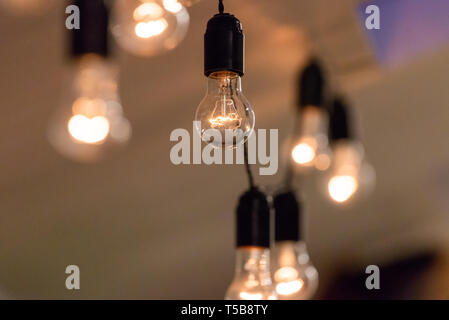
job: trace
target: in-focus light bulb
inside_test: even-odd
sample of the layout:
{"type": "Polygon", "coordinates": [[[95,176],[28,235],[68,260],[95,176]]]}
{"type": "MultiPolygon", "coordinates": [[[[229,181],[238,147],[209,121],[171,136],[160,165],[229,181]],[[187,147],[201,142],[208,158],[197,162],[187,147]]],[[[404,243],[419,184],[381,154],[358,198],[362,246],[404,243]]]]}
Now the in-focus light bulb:
{"type": "Polygon", "coordinates": [[[53,146],[63,154],[73,159],[81,161],[95,161],[102,157],[107,151],[113,147],[127,142],[131,133],[131,128],[128,120],[124,117],[117,90],[116,72],[113,67],[105,58],[92,54],[88,54],[77,60],[75,73],[71,87],[71,91],[63,107],[56,112],[49,127],[49,139],[53,146]]]}
{"type": "Polygon", "coordinates": [[[181,2],[177,0],[117,0],[113,9],[112,32],[118,43],[122,48],[135,55],[150,56],[175,48],[183,39],[186,35],[189,24],[189,14],[181,2]]]}
{"type": "Polygon", "coordinates": [[[310,167],[314,166],[320,170],[326,170],[331,162],[326,160],[329,154],[327,133],[328,119],[326,112],[321,108],[309,106],[301,110],[301,130],[300,135],[293,147],[291,155],[297,167],[310,167]]]}
{"type": "Polygon", "coordinates": [[[225,299],[230,300],[276,300],[276,294],[273,288],[270,272],[269,255],[269,249],[258,247],[242,247],[237,249],[236,266],[235,276],[226,294],[225,299]]]}
{"type": "Polygon", "coordinates": [[[195,116],[198,131],[201,136],[203,141],[212,143],[216,147],[232,148],[245,142],[254,129],[255,118],[253,110],[250,104],[242,93],[241,84],[241,78],[238,74],[231,72],[217,72],[211,74],[208,78],[208,83],[207,94],[198,107],[195,116]],[[212,135],[209,129],[213,129],[216,134],[212,135]]]}
{"type": "Polygon", "coordinates": [[[276,291],[280,300],[301,300],[310,299],[316,291],[318,286],[318,272],[310,262],[305,243],[301,241],[297,242],[293,241],[280,241],[275,243],[274,256],[274,280],[276,291]]]}

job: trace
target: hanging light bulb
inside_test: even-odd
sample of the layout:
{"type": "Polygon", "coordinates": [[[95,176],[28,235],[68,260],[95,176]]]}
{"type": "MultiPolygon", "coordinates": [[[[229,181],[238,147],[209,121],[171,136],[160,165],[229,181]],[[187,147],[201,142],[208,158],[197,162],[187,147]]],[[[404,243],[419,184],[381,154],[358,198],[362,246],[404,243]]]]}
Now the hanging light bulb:
{"type": "Polygon", "coordinates": [[[198,131],[203,141],[211,143],[216,147],[233,148],[245,142],[254,129],[255,119],[254,113],[250,104],[243,94],[241,86],[241,77],[244,73],[244,38],[240,21],[228,13],[222,13],[224,8],[220,7],[220,13],[209,20],[204,38],[205,54],[205,74],[208,78],[207,94],[197,108],[195,118],[198,131]],[[217,133],[211,136],[211,132],[217,133]]]}
{"type": "Polygon", "coordinates": [[[107,151],[128,141],[131,133],[131,127],[123,112],[119,97],[117,80],[118,72],[114,65],[108,58],[107,29],[107,10],[102,0],[78,0],[73,3],[79,6],[81,14],[81,23],[84,27],[78,30],[72,30],[72,50],[73,58],[71,84],[61,107],[56,111],[51,120],[48,133],[51,144],[62,154],[75,160],[84,161],[94,161],[100,159],[107,151]]]}
{"type": "Polygon", "coordinates": [[[319,65],[316,61],[312,60],[300,74],[299,84],[300,88],[299,90],[300,128],[299,138],[296,139],[291,152],[292,159],[298,168],[315,167],[320,170],[325,170],[329,167],[330,163],[327,134],[328,118],[327,113],[323,105],[323,97],[324,81],[321,69],[319,65]]]}
{"type": "Polygon", "coordinates": [[[272,282],[270,270],[270,255],[269,251],[270,241],[270,211],[266,196],[256,188],[252,188],[241,197],[239,203],[237,210],[237,247],[235,276],[226,294],[225,299],[230,300],[273,300],[277,298],[272,282]]]}
{"type": "Polygon", "coordinates": [[[301,240],[300,229],[300,205],[292,191],[279,192],[273,199],[273,204],[275,211],[275,237],[273,278],[277,294],[280,300],[301,300],[310,299],[314,294],[318,287],[318,272],[310,261],[305,242],[301,240]]]}
{"type": "Polygon", "coordinates": [[[116,0],[113,10],[111,28],[114,36],[120,46],[127,51],[133,54],[143,56],[151,56],[175,48],[184,38],[187,32],[189,24],[189,15],[183,4],[177,0],[116,0]]]}
{"type": "Polygon", "coordinates": [[[8,12],[15,15],[23,15],[21,14],[30,15],[37,15],[41,14],[49,9],[55,2],[55,0],[0,0],[0,7],[4,9],[8,12]]]}
{"type": "Polygon", "coordinates": [[[357,141],[353,138],[352,132],[349,121],[350,121],[347,107],[341,99],[335,99],[331,113],[330,124],[330,134],[333,153],[333,159],[330,174],[327,180],[327,190],[330,198],[337,203],[345,203],[352,199],[358,192],[361,187],[366,191],[373,187],[375,176],[374,169],[364,159],[364,150],[362,144],[357,141]]]}

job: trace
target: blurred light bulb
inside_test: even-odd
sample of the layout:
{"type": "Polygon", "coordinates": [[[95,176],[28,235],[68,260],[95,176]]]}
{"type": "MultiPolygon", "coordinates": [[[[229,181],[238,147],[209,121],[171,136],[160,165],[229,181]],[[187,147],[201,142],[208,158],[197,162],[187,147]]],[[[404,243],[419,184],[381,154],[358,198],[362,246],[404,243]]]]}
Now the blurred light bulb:
{"type": "Polygon", "coordinates": [[[0,0],[0,6],[12,14],[19,15],[25,14],[28,15],[37,15],[41,14],[50,8],[55,2],[55,0],[0,0]]]}
{"type": "Polygon", "coordinates": [[[318,272],[310,262],[309,256],[304,242],[286,241],[280,241],[275,244],[274,254],[274,281],[279,300],[303,300],[311,298],[316,291],[318,286],[318,272]]]}
{"type": "Polygon", "coordinates": [[[84,56],[77,61],[75,75],[72,81],[71,92],[66,98],[68,102],[55,113],[49,128],[49,139],[53,146],[64,155],[79,161],[94,161],[100,158],[110,149],[128,141],[131,133],[131,128],[128,120],[124,117],[117,90],[116,73],[113,67],[101,56],[90,54],[84,56]]]}
{"type": "Polygon", "coordinates": [[[328,121],[326,112],[320,108],[312,106],[308,106],[301,110],[301,129],[300,136],[297,142],[294,146],[291,153],[292,158],[298,167],[302,167],[302,168],[315,166],[318,170],[326,170],[327,168],[324,161],[325,161],[324,157],[328,154],[327,121],[328,121]]]}
{"type": "Polygon", "coordinates": [[[374,171],[370,165],[364,161],[364,151],[361,144],[350,140],[342,140],[337,141],[334,147],[333,157],[333,161],[327,183],[327,190],[329,195],[332,200],[338,203],[345,203],[352,199],[359,191],[360,187],[362,187],[367,191],[372,187],[375,179],[375,175],[374,171]]]}
{"type": "Polygon", "coordinates": [[[230,300],[274,300],[277,298],[276,293],[273,287],[270,273],[269,254],[269,250],[261,247],[241,247],[237,249],[236,269],[235,276],[226,294],[225,299],[230,300]]]}
{"type": "Polygon", "coordinates": [[[216,147],[232,148],[245,142],[254,129],[255,118],[253,110],[250,104],[242,93],[241,84],[241,78],[238,74],[231,72],[217,72],[211,74],[208,78],[208,83],[207,94],[198,107],[196,111],[195,119],[197,122],[197,129],[203,141],[210,142],[216,147]],[[215,129],[216,136],[212,136],[209,129],[215,129]]]}
{"type": "Polygon", "coordinates": [[[111,26],[112,32],[118,43],[122,48],[131,53],[136,55],[147,56],[155,55],[164,51],[175,48],[183,39],[186,35],[189,24],[189,14],[183,5],[177,0],[117,0],[113,9],[113,17],[111,26]]]}
{"type": "Polygon", "coordinates": [[[311,163],[315,159],[316,153],[316,141],[312,139],[311,138],[309,142],[308,139],[303,139],[296,145],[292,151],[292,156],[295,162],[301,165],[305,165],[311,163]]]}

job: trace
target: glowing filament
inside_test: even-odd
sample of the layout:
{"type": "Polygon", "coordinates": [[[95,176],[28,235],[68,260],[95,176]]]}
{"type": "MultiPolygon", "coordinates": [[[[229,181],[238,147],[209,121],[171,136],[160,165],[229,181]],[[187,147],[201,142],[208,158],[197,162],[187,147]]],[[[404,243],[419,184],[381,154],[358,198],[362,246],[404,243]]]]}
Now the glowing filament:
{"type": "Polygon", "coordinates": [[[304,284],[303,280],[299,278],[298,272],[295,268],[291,267],[283,267],[275,272],[274,277],[277,283],[276,288],[277,293],[281,295],[290,295],[300,291],[304,284]]]}
{"type": "Polygon", "coordinates": [[[215,117],[216,118],[210,118],[209,121],[212,128],[217,129],[229,129],[233,130],[239,128],[241,124],[241,118],[236,113],[232,113],[224,116],[223,115],[215,117]]]}
{"type": "Polygon", "coordinates": [[[166,10],[173,13],[177,13],[183,9],[183,5],[176,0],[163,0],[163,4],[166,10]]]}
{"type": "Polygon", "coordinates": [[[292,157],[295,162],[302,165],[310,163],[313,161],[316,155],[315,148],[311,145],[307,143],[303,142],[296,145],[292,151],[292,157]]]}
{"type": "Polygon", "coordinates": [[[340,203],[348,200],[356,191],[358,187],[358,183],[356,179],[352,176],[335,176],[330,179],[328,184],[328,188],[329,194],[333,200],[340,203]]]}
{"type": "Polygon", "coordinates": [[[138,37],[146,39],[149,38],[162,34],[166,29],[168,25],[167,21],[163,18],[153,21],[143,22],[139,22],[135,27],[135,32],[138,37]]]}

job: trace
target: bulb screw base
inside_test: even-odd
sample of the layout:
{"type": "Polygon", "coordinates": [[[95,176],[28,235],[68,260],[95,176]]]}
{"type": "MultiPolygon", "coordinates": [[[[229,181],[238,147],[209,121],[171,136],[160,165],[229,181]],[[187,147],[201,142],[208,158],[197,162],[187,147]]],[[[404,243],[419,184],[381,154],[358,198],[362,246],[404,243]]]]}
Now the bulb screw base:
{"type": "Polygon", "coordinates": [[[300,204],[295,195],[293,191],[289,191],[281,193],[274,196],[273,200],[273,204],[275,212],[275,241],[298,241],[301,239],[300,224],[301,208],[300,204]]]}
{"type": "Polygon", "coordinates": [[[236,217],[237,223],[237,247],[254,246],[268,248],[270,247],[270,210],[266,195],[256,188],[252,188],[241,196],[238,204],[236,217]]]}
{"type": "Polygon", "coordinates": [[[204,73],[207,77],[214,72],[225,71],[233,72],[243,76],[244,72],[244,36],[240,22],[235,16],[228,13],[219,13],[212,17],[208,22],[206,32],[204,36],[204,73]]]}

